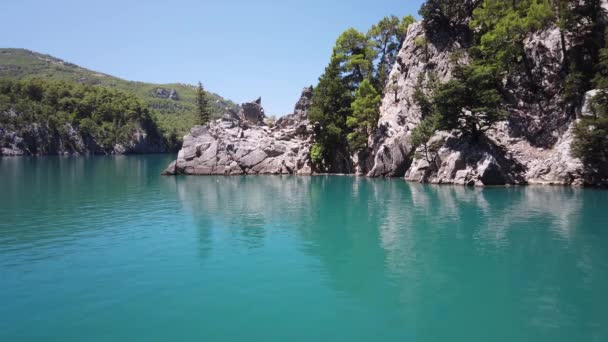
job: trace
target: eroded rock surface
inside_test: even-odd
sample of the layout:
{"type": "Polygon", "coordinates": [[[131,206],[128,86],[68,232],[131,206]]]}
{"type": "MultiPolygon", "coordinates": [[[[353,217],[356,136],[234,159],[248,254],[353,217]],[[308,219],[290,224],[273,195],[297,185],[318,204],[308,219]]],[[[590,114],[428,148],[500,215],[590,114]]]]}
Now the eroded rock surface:
{"type": "MultiPolygon", "coordinates": [[[[371,170],[366,174],[371,177],[402,177],[410,165],[409,157],[412,152],[409,137],[411,132],[421,120],[422,113],[420,108],[413,99],[415,88],[419,84],[421,77],[432,73],[441,83],[450,80],[453,67],[449,60],[453,51],[462,51],[462,43],[457,39],[443,39],[435,43],[427,40],[426,35],[421,23],[411,24],[401,50],[398,55],[397,61],[392,70],[389,79],[395,80],[398,90],[394,92],[387,91],[381,104],[379,126],[373,142],[371,170]]],[[[463,58],[468,58],[463,54],[463,58]]]]}
{"type": "Polygon", "coordinates": [[[312,95],[312,90],[308,88],[302,93],[302,98],[298,103],[309,103],[303,106],[297,105],[294,114],[289,116],[289,120],[271,128],[264,123],[265,116],[260,99],[250,103],[243,104],[240,113],[229,112],[224,117],[205,126],[197,126],[191,129],[190,134],[185,137],[182,149],[179,151],[177,160],[172,163],[163,174],[170,175],[178,174],[199,175],[233,175],[256,174],[289,174],[310,175],[312,171],[309,154],[312,143],[312,128],[309,123],[307,113],[312,95]]]}
{"type": "Polygon", "coordinates": [[[386,94],[383,100],[378,130],[373,140],[372,165],[367,175],[371,177],[387,177],[404,176],[407,180],[443,184],[485,185],[530,184],[580,185],[586,183],[581,161],[571,155],[570,148],[573,138],[573,129],[577,120],[584,115],[589,115],[588,102],[594,91],[589,92],[583,107],[570,112],[561,105],[564,83],[560,75],[564,61],[558,27],[553,27],[530,35],[525,41],[525,51],[531,68],[529,76],[514,72],[505,81],[507,94],[504,107],[508,112],[508,121],[498,123],[481,142],[473,143],[459,136],[457,132],[439,132],[431,139],[441,146],[432,166],[419,151],[413,151],[409,143],[411,132],[422,119],[422,112],[414,100],[415,87],[431,75],[441,82],[451,79],[452,66],[451,57],[457,53],[462,62],[466,62],[468,58],[462,49],[466,44],[458,37],[444,37],[438,42],[422,40],[426,35],[420,23],[411,25],[391,75],[398,85],[397,92],[386,94]]]}

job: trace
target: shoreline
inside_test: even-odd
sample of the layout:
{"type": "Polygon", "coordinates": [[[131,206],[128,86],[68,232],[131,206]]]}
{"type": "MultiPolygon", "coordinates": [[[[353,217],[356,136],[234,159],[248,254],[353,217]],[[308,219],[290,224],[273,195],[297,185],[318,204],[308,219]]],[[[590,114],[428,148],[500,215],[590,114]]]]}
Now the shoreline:
{"type": "Polygon", "coordinates": [[[404,177],[369,177],[364,175],[350,174],[333,174],[325,173],[303,174],[245,174],[237,175],[215,174],[164,174],[159,174],[164,177],[222,177],[226,178],[241,177],[281,177],[285,176],[290,177],[348,177],[375,180],[373,179],[396,180],[400,180],[410,184],[415,184],[447,187],[448,186],[476,189],[492,189],[515,188],[533,187],[544,188],[559,188],[582,189],[587,189],[608,190],[608,185],[577,185],[563,184],[548,182],[544,183],[540,182],[535,182],[523,184],[486,185],[472,185],[448,183],[431,183],[405,179],[404,177]]]}

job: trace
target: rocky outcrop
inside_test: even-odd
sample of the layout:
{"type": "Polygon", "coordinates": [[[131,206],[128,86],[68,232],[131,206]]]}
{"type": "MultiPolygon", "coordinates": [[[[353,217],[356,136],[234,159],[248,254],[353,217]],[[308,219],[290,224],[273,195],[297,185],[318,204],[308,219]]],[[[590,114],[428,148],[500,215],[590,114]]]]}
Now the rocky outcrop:
{"type": "MultiPolygon", "coordinates": [[[[582,185],[586,183],[581,161],[571,156],[570,148],[573,138],[573,130],[577,117],[562,106],[563,81],[562,66],[564,61],[558,27],[553,27],[531,35],[525,39],[525,50],[530,69],[527,73],[513,71],[504,82],[507,94],[504,107],[508,112],[509,119],[496,125],[481,142],[472,143],[460,137],[457,132],[439,132],[431,139],[441,147],[431,164],[421,155],[421,151],[413,151],[409,143],[409,135],[422,118],[422,112],[414,100],[415,87],[420,86],[430,95],[424,87],[424,80],[431,77],[443,83],[451,78],[452,64],[450,60],[457,56],[465,63],[468,57],[463,49],[467,43],[457,36],[441,38],[440,42],[428,41],[422,25],[417,23],[411,26],[390,77],[398,84],[396,93],[387,93],[383,100],[378,130],[373,139],[373,150],[371,168],[367,175],[371,177],[387,177],[404,176],[407,180],[443,184],[484,185],[529,184],[582,185]]],[[[576,111],[579,117],[588,114],[588,105],[576,111]]],[[[590,91],[586,103],[593,96],[590,91]]]]}
{"type": "Polygon", "coordinates": [[[455,50],[463,52],[462,59],[467,58],[463,51],[464,43],[456,37],[441,37],[436,41],[429,41],[423,28],[422,23],[418,22],[410,26],[405,40],[389,79],[394,80],[392,91],[388,91],[383,99],[380,111],[381,114],[377,130],[372,142],[372,155],[371,170],[366,174],[371,177],[403,177],[410,164],[411,145],[409,143],[410,132],[420,121],[422,117],[421,109],[414,100],[414,92],[418,85],[424,86],[429,77],[435,77],[439,82],[444,82],[450,79],[453,67],[450,61],[450,57],[455,50]]]}
{"type": "Polygon", "coordinates": [[[297,123],[303,121],[308,120],[308,113],[312,103],[313,87],[311,86],[304,89],[300,98],[296,104],[294,111],[294,113],[284,116],[278,119],[275,123],[275,125],[281,128],[285,128],[291,126],[297,125],[297,123]]]}
{"type": "Polygon", "coordinates": [[[154,96],[158,98],[169,99],[176,101],[177,101],[181,100],[176,90],[174,89],[157,88],[154,92],[154,96]]]}
{"type": "MultiPolygon", "coordinates": [[[[265,115],[259,99],[253,102],[243,104],[239,113],[227,112],[223,118],[204,126],[197,126],[191,129],[190,134],[185,137],[182,149],[178,152],[178,159],[170,164],[163,174],[168,175],[184,174],[193,175],[233,175],[256,174],[288,174],[311,175],[312,171],[309,154],[312,143],[312,128],[308,122],[307,105],[297,106],[295,111],[279,125],[268,127],[264,122],[265,115]]],[[[306,88],[302,94],[302,98],[298,103],[308,103],[312,95],[311,89],[306,88]]]]}
{"type": "Polygon", "coordinates": [[[261,104],[261,98],[259,98],[252,102],[248,103],[244,103],[241,108],[239,115],[239,119],[244,122],[254,125],[260,125],[264,123],[264,119],[266,118],[264,110],[261,104]]]}

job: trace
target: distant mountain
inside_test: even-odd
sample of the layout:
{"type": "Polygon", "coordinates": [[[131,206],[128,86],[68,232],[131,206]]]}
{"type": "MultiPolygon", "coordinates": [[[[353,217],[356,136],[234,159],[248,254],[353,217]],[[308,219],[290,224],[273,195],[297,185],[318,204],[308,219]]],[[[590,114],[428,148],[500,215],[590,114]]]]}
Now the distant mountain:
{"type": "MultiPolygon", "coordinates": [[[[132,93],[142,99],[154,110],[153,115],[161,131],[168,135],[173,132],[181,136],[185,135],[191,127],[196,124],[195,107],[195,86],[177,83],[171,84],[156,84],[140,82],[128,81],[106,74],[86,69],[55,57],[23,49],[0,48],[0,78],[17,79],[39,78],[43,79],[73,81],[79,83],[104,86],[132,93]]],[[[213,117],[219,117],[228,110],[239,108],[236,104],[216,94],[211,94],[211,103],[213,107],[213,117]]]]}

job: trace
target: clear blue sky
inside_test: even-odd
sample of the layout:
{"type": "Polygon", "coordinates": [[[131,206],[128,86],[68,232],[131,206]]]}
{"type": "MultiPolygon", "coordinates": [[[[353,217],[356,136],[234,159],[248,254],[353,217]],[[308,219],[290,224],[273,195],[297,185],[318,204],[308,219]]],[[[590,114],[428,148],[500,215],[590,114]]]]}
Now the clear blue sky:
{"type": "Polygon", "coordinates": [[[194,84],[200,79],[207,89],[240,103],[261,96],[267,113],[281,115],[291,111],[303,87],[316,83],[328,60],[335,40],[340,33],[351,26],[364,31],[384,16],[392,14],[400,16],[417,13],[422,0],[233,0],[186,0],[144,1],[114,0],[97,1],[81,0],[0,0],[0,47],[24,48],[52,55],[88,68],[131,80],[160,83],[180,82],[194,84]]]}

